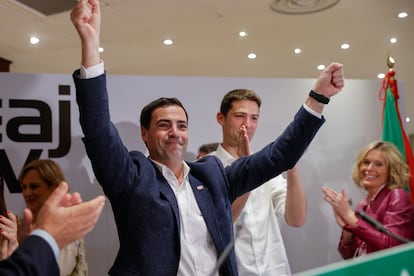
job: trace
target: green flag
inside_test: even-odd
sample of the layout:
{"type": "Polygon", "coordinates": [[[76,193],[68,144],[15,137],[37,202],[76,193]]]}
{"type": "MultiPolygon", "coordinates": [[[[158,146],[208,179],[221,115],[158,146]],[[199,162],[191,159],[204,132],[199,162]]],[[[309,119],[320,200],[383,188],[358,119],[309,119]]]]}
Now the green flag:
{"type": "Polygon", "coordinates": [[[381,92],[385,90],[385,96],[383,110],[383,125],[382,140],[393,143],[398,149],[402,155],[410,170],[411,175],[407,189],[410,193],[411,198],[414,202],[414,155],[402,123],[398,105],[399,94],[398,93],[397,82],[394,78],[395,72],[391,69],[384,78],[381,92]]]}

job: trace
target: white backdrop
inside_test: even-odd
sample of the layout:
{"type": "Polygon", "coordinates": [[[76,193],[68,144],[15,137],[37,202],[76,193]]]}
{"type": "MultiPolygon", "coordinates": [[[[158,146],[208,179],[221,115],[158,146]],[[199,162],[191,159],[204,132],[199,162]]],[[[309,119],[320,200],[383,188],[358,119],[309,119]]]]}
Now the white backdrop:
{"type": "MultiPolygon", "coordinates": [[[[352,198],[354,204],[362,198],[364,192],[357,190],[352,182],[350,174],[353,163],[360,148],[372,140],[381,139],[381,103],[377,98],[380,80],[346,80],[346,86],[342,92],[331,100],[324,113],[327,121],[318,134],[311,146],[299,162],[300,173],[305,187],[308,201],[308,215],[306,224],[302,228],[281,227],[284,237],[292,270],[295,273],[341,260],[336,248],[340,232],[329,206],[322,199],[321,186],[328,185],[336,189],[345,188],[352,198]]],[[[228,91],[235,88],[247,88],[255,90],[261,97],[263,101],[259,126],[252,144],[253,149],[257,150],[276,137],[288,123],[299,107],[304,101],[315,80],[307,79],[226,78],[188,77],[108,76],[108,82],[112,120],[117,126],[128,148],[146,151],[141,139],[138,124],[140,111],[145,104],[154,99],[162,96],[179,98],[187,109],[189,116],[189,128],[190,136],[186,160],[193,160],[199,146],[204,143],[220,141],[221,131],[215,119],[223,95],[228,91]]],[[[43,75],[0,73],[0,92],[1,98],[0,113],[1,149],[6,153],[15,174],[18,174],[26,159],[30,149],[44,149],[41,158],[49,158],[47,150],[57,148],[59,144],[58,102],[63,101],[70,102],[71,138],[71,147],[67,154],[55,159],[63,168],[72,191],[80,191],[85,201],[103,193],[94,176],[81,140],[82,135],[78,121],[78,113],[73,82],[70,75],[43,75]],[[16,142],[11,140],[7,132],[7,125],[12,118],[23,116],[39,116],[39,112],[33,109],[11,107],[10,103],[12,99],[40,100],[46,103],[52,108],[52,142],[16,142]],[[70,85],[70,95],[58,95],[58,85],[70,85]]],[[[87,255],[91,275],[106,275],[115,257],[118,247],[118,239],[110,205],[108,201],[96,228],[86,237],[87,255]]],[[[21,194],[10,194],[6,187],[5,197],[9,208],[18,214],[22,213],[24,202],[21,194]]],[[[39,133],[39,126],[23,126],[19,131],[23,133],[39,133]]],[[[404,87],[400,82],[401,107],[405,106],[404,87]]]]}

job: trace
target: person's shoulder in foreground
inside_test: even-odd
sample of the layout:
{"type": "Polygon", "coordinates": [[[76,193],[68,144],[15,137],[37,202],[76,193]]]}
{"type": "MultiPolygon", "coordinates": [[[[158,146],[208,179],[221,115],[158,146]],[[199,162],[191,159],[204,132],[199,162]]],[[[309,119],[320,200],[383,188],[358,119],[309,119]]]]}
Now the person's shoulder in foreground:
{"type": "MultiPolygon", "coordinates": [[[[28,276],[52,276],[59,275],[59,269],[56,258],[59,254],[59,250],[65,246],[84,236],[92,230],[96,223],[103,208],[105,200],[104,196],[99,196],[87,202],[82,203],[79,193],[67,194],[68,186],[65,182],[62,182],[51,195],[42,208],[37,219],[36,229],[28,236],[9,258],[0,261],[0,275],[11,276],[17,275],[28,276]]],[[[32,219],[30,211],[25,208],[25,221],[30,224],[32,219]]]]}

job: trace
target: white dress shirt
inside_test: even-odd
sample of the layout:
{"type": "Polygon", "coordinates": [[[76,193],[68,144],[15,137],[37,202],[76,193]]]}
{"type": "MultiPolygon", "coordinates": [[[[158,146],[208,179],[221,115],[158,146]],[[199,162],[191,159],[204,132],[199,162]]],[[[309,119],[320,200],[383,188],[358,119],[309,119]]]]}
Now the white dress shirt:
{"type": "MultiPolygon", "coordinates": [[[[250,192],[249,198],[234,225],[236,238],[235,243],[235,250],[239,274],[240,276],[253,275],[279,276],[291,274],[285,248],[279,226],[278,217],[284,221],[285,207],[285,202],[287,190],[287,183],[283,176],[279,175],[250,192]]],[[[224,166],[228,166],[236,159],[232,156],[220,145],[216,151],[210,154],[219,158],[224,166]]]]}
{"type": "Polygon", "coordinates": [[[160,170],[163,175],[166,179],[173,191],[177,200],[180,217],[180,238],[181,252],[178,271],[177,275],[187,276],[192,275],[210,275],[216,266],[217,258],[217,253],[200,210],[197,203],[192,189],[189,182],[188,174],[190,169],[184,161],[184,170],[183,181],[180,185],[177,179],[172,171],[164,165],[152,160],[160,170]]]}

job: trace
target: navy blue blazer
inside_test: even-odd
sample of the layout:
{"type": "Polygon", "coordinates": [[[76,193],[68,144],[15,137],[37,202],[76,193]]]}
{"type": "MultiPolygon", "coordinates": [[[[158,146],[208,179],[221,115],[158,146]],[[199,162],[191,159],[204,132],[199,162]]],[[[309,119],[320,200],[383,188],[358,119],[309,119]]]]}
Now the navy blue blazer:
{"type": "Polygon", "coordinates": [[[29,235],[20,245],[10,257],[4,260],[0,261],[0,276],[12,276],[16,275],[23,276],[58,276],[60,273],[56,258],[50,245],[41,237],[33,235],[29,235]]]}
{"type": "MultiPolygon", "coordinates": [[[[80,122],[84,136],[83,141],[97,179],[111,203],[118,232],[120,247],[115,261],[108,274],[113,275],[177,275],[180,255],[180,226],[178,205],[174,193],[166,180],[153,163],[143,153],[136,151],[128,152],[110,118],[105,75],[85,80],[79,79],[79,71],[75,71],[73,75],[77,92],[77,101],[80,113],[80,122]]],[[[216,157],[208,156],[197,162],[187,162],[190,169],[189,180],[199,207],[218,254],[222,253],[225,247],[231,242],[233,235],[233,227],[231,213],[231,203],[238,197],[295,165],[324,121],[312,115],[301,107],[294,119],[281,136],[258,152],[250,156],[239,159],[225,169],[216,157]]],[[[220,267],[220,275],[237,275],[237,271],[234,250],[220,267]]]]}

